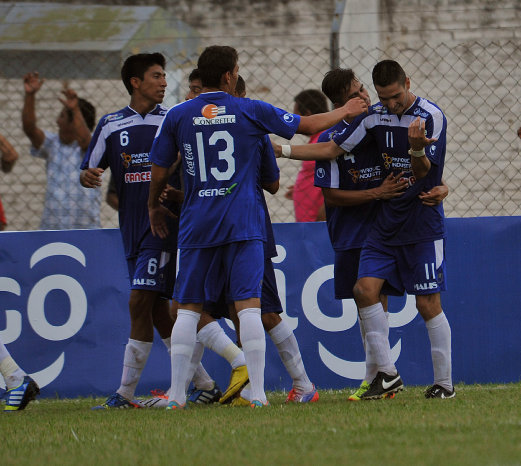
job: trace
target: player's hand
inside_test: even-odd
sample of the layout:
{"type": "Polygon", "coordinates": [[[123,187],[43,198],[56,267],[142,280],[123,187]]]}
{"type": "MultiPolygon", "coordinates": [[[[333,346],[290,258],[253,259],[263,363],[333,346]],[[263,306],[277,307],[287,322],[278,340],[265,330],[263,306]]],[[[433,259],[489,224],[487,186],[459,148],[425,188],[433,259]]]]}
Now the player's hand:
{"type": "Polygon", "coordinates": [[[179,190],[170,185],[167,184],[160,196],[160,201],[162,202],[166,201],[179,203],[180,204],[183,202],[184,198],[184,194],[182,190],[179,190]]]}
{"type": "Polygon", "coordinates": [[[408,137],[411,150],[415,151],[419,151],[423,149],[432,143],[437,141],[437,138],[427,138],[425,134],[425,122],[418,116],[416,120],[411,123],[408,129],[408,137]]]}
{"type": "Polygon", "coordinates": [[[101,177],[104,171],[103,169],[99,168],[89,168],[81,171],[80,176],[80,182],[83,187],[90,188],[96,188],[102,186],[102,179],[101,177]]]}
{"type": "Polygon", "coordinates": [[[270,139],[276,158],[280,158],[282,155],[282,146],[278,144],[277,144],[270,139]]]}
{"type": "Polygon", "coordinates": [[[167,225],[166,217],[177,218],[169,209],[159,203],[157,206],[148,208],[149,212],[149,216],[152,234],[162,239],[166,239],[169,234],[169,229],[167,225]]]}
{"type": "Polygon", "coordinates": [[[44,79],[40,79],[38,72],[30,72],[25,75],[23,79],[24,85],[24,89],[27,94],[34,94],[39,91],[39,90],[43,84],[44,79]]]}
{"type": "Polygon", "coordinates": [[[294,185],[292,185],[288,187],[284,195],[285,198],[289,200],[293,200],[294,189],[294,185]]]}
{"type": "Polygon", "coordinates": [[[357,97],[349,100],[346,103],[342,108],[345,112],[345,116],[344,119],[349,122],[359,115],[368,111],[368,106],[366,101],[361,98],[357,97]]]}
{"type": "Polygon", "coordinates": [[[60,102],[69,110],[74,110],[74,109],[79,107],[79,100],[77,95],[75,91],[71,89],[65,89],[60,92],[64,95],[65,99],[59,98],[60,102]]]}
{"type": "Polygon", "coordinates": [[[449,191],[448,186],[444,185],[440,185],[433,188],[429,191],[420,193],[419,197],[424,205],[429,206],[435,206],[441,203],[447,196],[449,191]]]}
{"type": "Polygon", "coordinates": [[[378,188],[374,188],[378,199],[383,200],[388,200],[400,196],[408,186],[408,181],[402,178],[404,173],[405,172],[400,172],[399,174],[395,175],[391,173],[391,174],[386,177],[382,183],[378,188]]]}

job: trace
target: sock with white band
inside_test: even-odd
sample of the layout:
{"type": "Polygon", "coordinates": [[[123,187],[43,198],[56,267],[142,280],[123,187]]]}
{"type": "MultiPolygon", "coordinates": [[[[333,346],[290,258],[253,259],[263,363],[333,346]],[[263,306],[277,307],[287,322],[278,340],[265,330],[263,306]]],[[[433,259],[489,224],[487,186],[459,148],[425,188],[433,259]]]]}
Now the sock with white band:
{"type": "Polygon", "coordinates": [[[200,318],[200,314],[196,312],[179,308],[176,321],[173,328],[171,337],[172,341],[171,358],[171,387],[169,397],[169,401],[175,401],[181,404],[186,404],[186,384],[189,379],[190,365],[196,343],[197,324],[200,318]]]}
{"type": "Polygon", "coordinates": [[[217,321],[213,321],[202,328],[198,333],[198,339],[206,347],[212,350],[227,360],[233,369],[246,364],[243,353],[227,335],[217,321]]]}
{"type": "Polygon", "coordinates": [[[240,311],[238,315],[240,322],[240,328],[242,345],[251,385],[251,395],[253,400],[258,400],[264,403],[267,401],[264,389],[264,379],[265,357],[266,343],[264,331],[261,318],[261,312],[260,308],[248,308],[240,311]]]}
{"type": "Polygon", "coordinates": [[[433,366],[434,378],[434,383],[443,387],[452,392],[453,387],[451,363],[451,330],[450,325],[444,313],[443,312],[426,322],[427,329],[431,345],[431,354],[433,366]]]}
{"type": "Polygon", "coordinates": [[[128,400],[132,400],[138,383],[149,356],[153,343],[129,339],[125,349],[122,376],[120,386],[116,392],[128,400]]]}
{"type": "Polygon", "coordinates": [[[309,392],[313,389],[313,385],[307,375],[302,359],[298,343],[292,331],[284,321],[282,321],[268,332],[279,353],[279,355],[286,369],[293,380],[293,388],[305,393],[309,392]]]}

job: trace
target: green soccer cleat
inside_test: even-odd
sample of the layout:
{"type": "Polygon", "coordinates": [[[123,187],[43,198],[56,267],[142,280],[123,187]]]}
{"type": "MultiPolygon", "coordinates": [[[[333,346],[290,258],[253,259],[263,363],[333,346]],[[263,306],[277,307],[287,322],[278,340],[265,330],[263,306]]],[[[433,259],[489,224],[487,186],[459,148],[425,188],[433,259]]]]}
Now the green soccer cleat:
{"type": "Polygon", "coordinates": [[[348,397],[348,401],[361,401],[361,396],[369,389],[370,385],[367,381],[363,381],[359,388],[353,393],[348,397]]]}

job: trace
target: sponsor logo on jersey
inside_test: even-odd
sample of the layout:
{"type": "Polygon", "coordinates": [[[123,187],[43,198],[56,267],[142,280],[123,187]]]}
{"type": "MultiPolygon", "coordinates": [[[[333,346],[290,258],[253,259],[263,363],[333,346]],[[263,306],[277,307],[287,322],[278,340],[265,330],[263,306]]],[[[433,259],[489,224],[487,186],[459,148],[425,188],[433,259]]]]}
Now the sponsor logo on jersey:
{"type": "Polygon", "coordinates": [[[195,176],[195,166],[192,148],[190,143],[184,143],[183,145],[185,157],[186,165],[186,171],[189,175],[194,176],[195,176]]]}
{"type": "Polygon", "coordinates": [[[419,107],[418,107],[413,111],[413,115],[418,116],[419,116],[422,118],[428,118],[429,115],[430,114],[424,111],[419,107]]]}
{"type": "Polygon", "coordinates": [[[386,170],[389,170],[391,167],[393,163],[393,158],[389,155],[386,153],[382,153],[382,157],[384,162],[384,166],[386,170]]]}
{"type": "Polygon", "coordinates": [[[377,167],[371,167],[363,168],[359,170],[353,169],[348,170],[348,173],[351,175],[353,183],[357,183],[363,181],[381,180],[382,176],[381,167],[375,166],[377,167]]]}
{"type": "Polygon", "coordinates": [[[228,187],[205,189],[203,189],[198,191],[198,196],[201,197],[219,197],[226,196],[232,192],[236,187],[239,184],[235,183],[228,187]]]}
{"type": "Polygon", "coordinates": [[[436,145],[431,145],[429,149],[429,152],[431,156],[434,156],[436,151],[436,145]]]}
{"type": "Polygon", "coordinates": [[[283,118],[286,123],[291,124],[294,120],[294,115],[290,113],[285,113],[287,114],[284,114],[283,118]]]}
{"type": "Polygon", "coordinates": [[[201,110],[201,112],[202,116],[208,119],[212,119],[218,116],[218,115],[222,115],[226,113],[226,107],[224,106],[219,106],[219,107],[213,104],[209,104],[204,106],[201,110]]]}
{"type": "Polygon", "coordinates": [[[321,167],[316,170],[316,174],[318,178],[324,178],[325,174],[325,172],[324,168],[321,167]]]}
{"type": "Polygon", "coordinates": [[[380,122],[382,122],[391,123],[391,119],[390,117],[386,115],[387,116],[381,116],[380,118],[380,122]]]}
{"type": "Polygon", "coordinates": [[[111,121],[121,120],[120,119],[124,118],[124,115],[120,113],[115,114],[107,115],[104,120],[105,124],[111,121]]]}
{"type": "Polygon", "coordinates": [[[204,117],[193,117],[193,126],[204,126],[222,124],[232,124],[236,123],[236,115],[221,115],[223,116],[212,117],[211,119],[204,117]]]}
{"type": "Polygon", "coordinates": [[[388,114],[388,109],[380,104],[376,104],[373,108],[374,112],[378,114],[388,114]]]}
{"type": "Polygon", "coordinates": [[[125,183],[131,183],[150,182],[151,180],[151,171],[142,171],[144,172],[125,173],[125,183]]]}
{"type": "Polygon", "coordinates": [[[151,166],[149,159],[149,152],[144,153],[130,154],[124,152],[120,154],[123,165],[126,169],[130,166],[151,166]]]}

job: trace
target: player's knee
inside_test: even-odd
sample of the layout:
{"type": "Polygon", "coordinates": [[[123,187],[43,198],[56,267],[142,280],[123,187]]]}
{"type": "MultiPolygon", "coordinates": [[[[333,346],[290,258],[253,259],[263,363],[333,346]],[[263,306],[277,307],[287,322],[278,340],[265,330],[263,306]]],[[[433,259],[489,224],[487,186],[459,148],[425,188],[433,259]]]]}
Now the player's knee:
{"type": "Polygon", "coordinates": [[[271,313],[266,313],[261,315],[262,322],[265,330],[269,331],[272,329],[281,322],[281,318],[278,313],[273,312],[269,312],[271,313]]]}

